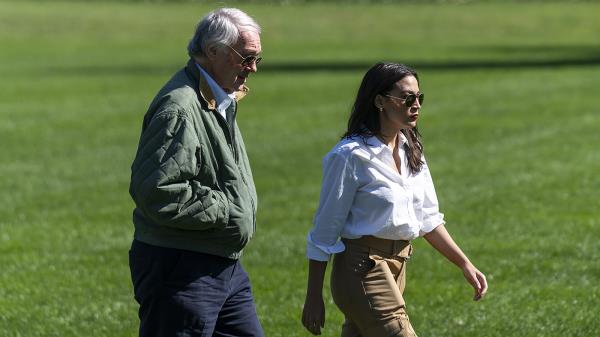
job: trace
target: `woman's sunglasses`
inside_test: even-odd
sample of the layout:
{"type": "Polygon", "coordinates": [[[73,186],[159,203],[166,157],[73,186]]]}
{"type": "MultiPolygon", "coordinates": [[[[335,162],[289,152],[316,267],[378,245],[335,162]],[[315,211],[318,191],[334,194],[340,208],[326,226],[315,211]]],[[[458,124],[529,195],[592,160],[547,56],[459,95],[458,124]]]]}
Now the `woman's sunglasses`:
{"type": "Polygon", "coordinates": [[[401,100],[403,100],[406,107],[412,107],[412,106],[418,98],[418,100],[420,105],[422,105],[424,100],[424,93],[418,92],[420,93],[415,94],[411,93],[403,97],[398,97],[385,94],[384,96],[401,100]]]}

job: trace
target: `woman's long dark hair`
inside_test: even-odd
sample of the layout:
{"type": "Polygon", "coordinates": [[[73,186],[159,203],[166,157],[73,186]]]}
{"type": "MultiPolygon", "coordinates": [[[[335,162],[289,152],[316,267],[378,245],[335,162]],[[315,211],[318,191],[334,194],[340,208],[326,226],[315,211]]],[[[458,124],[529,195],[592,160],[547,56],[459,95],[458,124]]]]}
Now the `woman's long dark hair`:
{"type": "MultiPolygon", "coordinates": [[[[364,139],[380,134],[381,130],[379,112],[375,105],[375,96],[389,94],[395,83],[407,76],[414,76],[419,81],[417,73],[405,65],[394,63],[380,63],[376,64],[368,70],[363,79],[357,94],[348,123],[348,128],[342,138],[349,138],[355,136],[359,136],[364,139]]],[[[407,152],[408,162],[411,173],[418,173],[424,164],[422,159],[423,147],[418,130],[416,127],[413,128],[401,130],[408,140],[408,148],[407,152]]]]}

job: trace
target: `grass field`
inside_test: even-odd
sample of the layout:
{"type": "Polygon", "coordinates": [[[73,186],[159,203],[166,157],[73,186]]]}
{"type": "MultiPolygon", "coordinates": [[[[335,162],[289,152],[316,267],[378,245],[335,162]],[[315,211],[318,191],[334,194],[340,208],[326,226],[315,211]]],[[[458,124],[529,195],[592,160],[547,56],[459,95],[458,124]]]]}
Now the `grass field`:
{"type": "MultiPolygon", "coordinates": [[[[318,202],[321,158],[343,133],[350,105],[363,73],[377,60],[401,61],[414,66],[421,75],[421,88],[427,95],[420,122],[428,160],[450,232],[490,280],[489,295],[477,304],[460,273],[422,240],[415,241],[416,253],[410,263],[406,296],[410,317],[419,336],[469,336],[600,337],[600,322],[597,317],[600,300],[600,99],[600,39],[599,4],[564,2],[519,4],[496,2],[464,5],[239,5],[263,25],[264,64],[249,82],[252,92],[241,104],[239,119],[251,159],[259,195],[258,231],[242,260],[252,279],[257,306],[267,336],[308,336],[299,323],[306,282],[305,237],[318,202]]],[[[128,195],[129,167],[135,153],[142,117],[154,93],[186,60],[185,46],[199,18],[211,8],[207,5],[100,2],[0,1],[0,188],[0,337],[135,336],[138,322],[126,258],[132,235],[131,212],[133,204],[128,195]]],[[[326,291],[328,303],[325,336],[337,336],[342,319],[326,291]]]]}

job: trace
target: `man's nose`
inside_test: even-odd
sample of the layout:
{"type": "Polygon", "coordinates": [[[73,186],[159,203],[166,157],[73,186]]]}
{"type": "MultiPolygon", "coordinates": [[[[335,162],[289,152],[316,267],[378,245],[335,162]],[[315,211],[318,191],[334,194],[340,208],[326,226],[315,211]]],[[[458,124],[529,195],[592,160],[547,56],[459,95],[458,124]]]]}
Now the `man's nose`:
{"type": "Polygon", "coordinates": [[[246,69],[251,72],[253,73],[257,72],[257,65],[256,60],[254,60],[246,66],[246,69]]]}

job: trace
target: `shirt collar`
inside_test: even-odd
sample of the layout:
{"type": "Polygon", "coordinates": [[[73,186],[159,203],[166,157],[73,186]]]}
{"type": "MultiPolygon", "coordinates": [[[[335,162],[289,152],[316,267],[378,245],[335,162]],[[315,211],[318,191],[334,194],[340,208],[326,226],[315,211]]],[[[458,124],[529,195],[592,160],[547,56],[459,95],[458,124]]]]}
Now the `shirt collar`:
{"type": "MultiPolygon", "coordinates": [[[[384,144],[380,141],[378,137],[374,136],[369,137],[365,140],[367,145],[373,153],[377,156],[382,152],[385,150],[389,151],[391,154],[391,149],[385,144],[384,144]]],[[[406,139],[405,135],[401,132],[398,133],[399,140],[399,144],[401,147],[408,142],[407,137],[406,139]]]]}
{"type": "Polygon", "coordinates": [[[200,65],[196,63],[196,67],[197,67],[201,74],[205,79],[209,87],[212,92],[216,109],[219,113],[224,114],[226,110],[231,104],[234,100],[235,94],[228,95],[216,82],[200,65]]]}
{"type": "MultiPolygon", "coordinates": [[[[216,110],[218,105],[214,92],[218,88],[224,92],[224,90],[217,85],[214,91],[209,84],[209,78],[216,83],[204,69],[203,69],[195,62],[193,58],[190,58],[187,65],[187,69],[190,75],[198,81],[199,98],[203,99],[207,103],[207,107],[212,110],[216,110]]],[[[231,97],[238,102],[249,92],[249,88],[244,85],[240,90],[228,95],[226,93],[224,94],[231,97]]]]}

